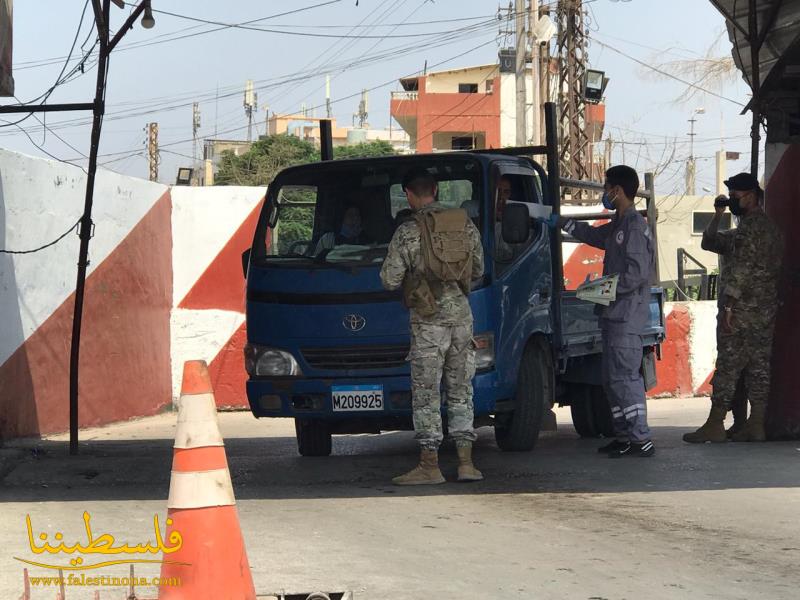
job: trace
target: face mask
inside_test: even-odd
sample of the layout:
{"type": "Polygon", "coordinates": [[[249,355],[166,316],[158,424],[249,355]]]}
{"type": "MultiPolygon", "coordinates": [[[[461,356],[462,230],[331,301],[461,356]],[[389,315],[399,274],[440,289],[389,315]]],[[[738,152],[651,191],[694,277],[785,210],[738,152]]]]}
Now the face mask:
{"type": "Polygon", "coordinates": [[[605,208],[609,210],[614,210],[615,208],[616,195],[614,199],[609,198],[608,192],[604,192],[602,198],[602,203],[605,208]]]}
{"type": "Polygon", "coordinates": [[[731,213],[735,216],[742,216],[745,212],[740,203],[740,198],[732,196],[729,199],[729,206],[731,213]]]}

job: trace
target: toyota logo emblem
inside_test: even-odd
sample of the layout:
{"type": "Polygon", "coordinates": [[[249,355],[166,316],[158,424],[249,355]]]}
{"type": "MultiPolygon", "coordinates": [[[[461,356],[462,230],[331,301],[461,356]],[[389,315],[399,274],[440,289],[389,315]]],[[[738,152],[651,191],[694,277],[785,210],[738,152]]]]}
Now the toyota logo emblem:
{"type": "Polygon", "coordinates": [[[365,327],[366,323],[365,318],[359,315],[355,314],[350,314],[343,317],[342,323],[345,328],[351,331],[356,332],[361,331],[365,327]]]}

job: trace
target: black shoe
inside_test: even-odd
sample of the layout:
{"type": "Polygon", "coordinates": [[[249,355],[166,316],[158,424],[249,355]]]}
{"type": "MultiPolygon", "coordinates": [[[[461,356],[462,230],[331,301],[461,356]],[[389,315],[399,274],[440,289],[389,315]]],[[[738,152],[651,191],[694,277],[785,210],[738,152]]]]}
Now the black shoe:
{"type": "Polygon", "coordinates": [[[640,443],[627,443],[621,448],[608,454],[609,458],[620,458],[624,456],[651,457],[655,452],[654,444],[650,440],[640,443]]]}
{"type": "Polygon", "coordinates": [[[607,454],[621,449],[627,446],[629,442],[622,442],[615,439],[609,443],[597,449],[597,452],[601,454],[607,454]]]}

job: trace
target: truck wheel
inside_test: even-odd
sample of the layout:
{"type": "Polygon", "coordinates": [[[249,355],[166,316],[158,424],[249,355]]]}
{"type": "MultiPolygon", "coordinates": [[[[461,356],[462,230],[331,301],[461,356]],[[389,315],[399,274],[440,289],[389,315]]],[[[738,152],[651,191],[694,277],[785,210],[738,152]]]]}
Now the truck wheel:
{"type": "Polygon", "coordinates": [[[329,425],[324,421],[313,419],[304,419],[296,418],[295,422],[296,436],[299,453],[303,456],[330,456],[332,448],[332,437],[329,425]]]}
{"type": "Polygon", "coordinates": [[[590,392],[594,418],[595,429],[605,437],[610,438],[615,436],[613,420],[610,406],[604,390],[601,386],[590,386],[592,392],[590,392]]]}
{"type": "Polygon", "coordinates": [[[574,428],[581,437],[594,438],[601,436],[610,437],[614,435],[613,421],[610,409],[604,392],[601,386],[582,384],[572,384],[571,389],[570,407],[574,428]]]}
{"type": "Polygon", "coordinates": [[[589,438],[595,438],[599,436],[599,432],[595,427],[594,412],[590,389],[591,386],[584,384],[570,384],[570,406],[573,425],[576,431],[580,437],[589,438]]]}
{"type": "Polygon", "coordinates": [[[544,413],[551,408],[554,389],[554,378],[551,355],[549,346],[544,338],[535,338],[528,343],[521,361],[513,412],[500,415],[495,419],[495,438],[499,448],[505,451],[529,451],[534,447],[537,441],[544,413]]]}

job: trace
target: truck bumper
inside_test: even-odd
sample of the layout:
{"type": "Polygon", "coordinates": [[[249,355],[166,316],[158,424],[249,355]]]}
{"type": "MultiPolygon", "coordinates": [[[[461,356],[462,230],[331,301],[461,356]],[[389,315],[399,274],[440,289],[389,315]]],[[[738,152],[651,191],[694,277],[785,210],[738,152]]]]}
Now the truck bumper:
{"type": "MultiPolygon", "coordinates": [[[[249,379],[246,385],[248,399],[252,414],[257,417],[294,417],[344,421],[355,419],[363,420],[373,418],[377,420],[396,417],[410,418],[412,413],[411,386],[409,377],[405,376],[390,377],[359,377],[338,379],[249,379]],[[332,409],[331,387],[336,385],[383,385],[384,405],[382,410],[372,410],[337,412],[332,409]]],[[[492,370],[475,375],[473,384],[474,392],[473,402],[476,417],[493,413],[497,397],[496,372],[492,370]]]]}

